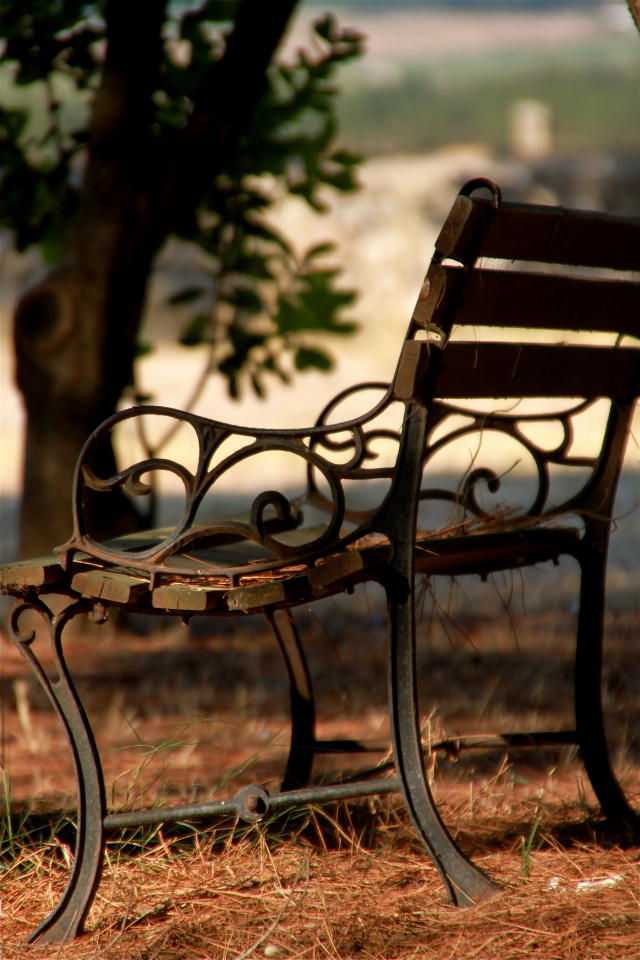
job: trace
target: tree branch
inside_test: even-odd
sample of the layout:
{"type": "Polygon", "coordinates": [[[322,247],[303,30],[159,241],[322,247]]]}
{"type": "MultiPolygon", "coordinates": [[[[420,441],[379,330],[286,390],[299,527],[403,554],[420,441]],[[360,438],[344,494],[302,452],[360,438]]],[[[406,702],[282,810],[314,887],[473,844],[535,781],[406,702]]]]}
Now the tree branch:
{"type": "Polygon", "coordinates": [[[168,231],[175,229],[182,217],[195,208],[199,194],[221,169],[228,154],[236,144],[238,136],[245,130],[265,88],[267,68],[282,38],[298,0],[240,0],[232,32],[228,38],[224,55],[211,65],[196,99],[190,119],[176,138],[169,160],[164,192],[164,208],[168,231]]]}

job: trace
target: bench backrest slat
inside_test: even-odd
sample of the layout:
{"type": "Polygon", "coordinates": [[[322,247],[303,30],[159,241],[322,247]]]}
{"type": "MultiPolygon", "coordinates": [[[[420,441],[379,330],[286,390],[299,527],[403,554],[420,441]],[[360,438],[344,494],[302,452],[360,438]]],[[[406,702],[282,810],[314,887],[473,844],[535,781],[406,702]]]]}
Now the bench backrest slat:
{"type": "Polygon", "coordinates": [[[489,200],[459,196],[436,242],[436,249],[444,257],[465,261],[469,251],[470,237],[474,238],[476,255],[491,258],[589,266],[625,270],[637,270],[640,244],[640,219],[626,219],[588,211],[568,210],[564,208],[505,203],[495,210],[489,200]]]}
{"type": "Polygon", "coordinates": [[[580,397],[586,399],[605,397],[624,401],[636,395],[640,387],[640,350],[603,348],[586,346],[481,342],[451,342],[446,349],[444,362],[435,387],[435,397],[441,398],[560,397],[580,397]]]}
{"type": "Polygon", "coordinates": [[[449,308],[448,301],[455,293],[458,282],[465,282],[464,296],[455,306],[453,325],[494,326],[583,331],[606,331],[636,336],[640,336],[640,281],[587,278],[555,274],[529,273],[507,270],[475,269],[468,278],[462,276],[463,267],[446,266],[437,269],[444,271],[443,285],[446,293],[438,308],[439,312],[449,308]]]}

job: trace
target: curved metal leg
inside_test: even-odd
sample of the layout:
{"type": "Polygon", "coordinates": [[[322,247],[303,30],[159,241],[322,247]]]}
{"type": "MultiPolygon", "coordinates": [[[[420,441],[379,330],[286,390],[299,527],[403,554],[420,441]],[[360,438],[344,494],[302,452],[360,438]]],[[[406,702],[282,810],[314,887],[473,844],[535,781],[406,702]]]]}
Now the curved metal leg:
{"type": "Polygon", "coordinates": [[[57,616],[53,615],[47,606],[38,600],[32,600],[18,607],[12,615],[10,629],[11,637],[44,689],[67,734],[71,748],[76,772],[78,797],[77,832],[74,861],[70,877],[60,901],[53,911],[30,935],[27,942],[67,943],[81,933],[98,885],[103,861],[105,802],[103,777],[93,735],[87,718],[72,681],[63,656],[61,638],[63,629],[76,616],[87,611],[92,605],[82,601],[73,603],[57,616]],[[32,647],[36,632],[25,634],[20,632],[19,619],[26,610],[36,611],[46,622],[54,655],[54,672],[49,677],[32,647]]]}
{"type": "Polygon", "coordinates": [[[304,652],[293,617],[289,610],[279,610],[267,615],[283,655],[290,682],[291,730],[290,748],[281,788],[283,792],[308,784],[310,779],[314,757],[315,735],[315,707],[310,676],[304,652]]]}
{"type": "Polygon", "coordinates": [[[611,766],[605,728],[601,688],[604,626],[606,555],[593,551],[581,559],[580,604],[577,629],[575,667],[575,711],[580,751],[587,774],[606,818],[614,825],[630,833],[634,839],[640,840],[640,816],[631,809],[617,780],[611,766]]]}
{"type": "Polygon", "coordinates": [[[397,773],[411,819],[421,839],[434,862],[448,891],[451,901],[458,906],[468,906],[491,897],[501,888],[466,857],[454,842],[442,820],[435,805],[424,770],[420,731],[415,663],[415,629],[413,605],[410,597],[400,604],[388,595],[390,623],[390,652],[389,675],[391,720],[394,754],[397,773]]]}

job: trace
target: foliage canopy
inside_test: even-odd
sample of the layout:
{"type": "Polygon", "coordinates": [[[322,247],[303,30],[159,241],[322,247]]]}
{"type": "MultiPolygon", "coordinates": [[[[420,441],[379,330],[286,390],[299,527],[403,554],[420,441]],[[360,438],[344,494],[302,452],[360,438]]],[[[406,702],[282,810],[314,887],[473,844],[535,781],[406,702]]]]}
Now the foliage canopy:
{"type": "MultiPolygon", "coordinates": [[[[355,296],[337,286],[338,271],[326,267],[330,245],[318,246],[297,257],[289,241],[270,225],[267,216],[274,202],[284,194],[298,195],[315,209],[322,210],[321,191],[328,186],[341,191],[354,190],[358,155],[336,146],[335,87],[332,82],[337,66],[361,54],[362,36],[339,27],[331,15],[314,23],[310,47],[270,63],[266,86],[249,121],[209,178],[198,180],[165,215],[164,235],[176,235],[197,246],[202,280],[170,298],[173,305],[190,305],[190,317],[179,338],[182,345],[210,344],[210,368],[222,371],[232,395],[238,396],[241,375],[247,375],[255,390],[261,395],[265,373],[288,379],[284,355],[289,354],[296,369],[331,367],[330,355],[307,339],[315,333],[349,334],[355,327],[340,316],[355,296]]],[[[109,3],[77,0],[37,0],[27,5],[0,0],[0,80],[5,91],[0,101],[0,225],[12,231],[18,251],[37,244],[53,266],[63,260],[64,236],[78,209],[87,160],[92,104],[103,74],[107,44],[109,3]]],[[[158,70],[147,115],[141,112],[158,166],[147,171],[150,181],[158,180],[158,196],[162,195],[162,167],[192,145],[186,135],[198,109],[215,111],[209,80],[212,66],[222,61],[240,3],[235,0],[154,4],[160,15],[158,70]]],[[[120,29],[126,29],[125,4],[118,0],[123,18],[120,29]]],[[[228,93],[221,84],[215,96],[225,98],[228,93]]]]}

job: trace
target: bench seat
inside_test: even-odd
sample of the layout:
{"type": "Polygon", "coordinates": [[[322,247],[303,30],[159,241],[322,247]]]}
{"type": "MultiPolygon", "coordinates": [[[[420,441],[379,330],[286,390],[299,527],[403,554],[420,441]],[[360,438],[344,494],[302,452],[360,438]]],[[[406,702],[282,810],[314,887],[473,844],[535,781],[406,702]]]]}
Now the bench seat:
{"type": "MultiPolygon", "coordinates": [[[[192,613],[259,612],[291,602],[311,601],[353,588],[357,582],[376,578],[376,570],[382,571],[389,551],[389,540],[381,535],[368,535],[313,563],[296,562],[251,574],[251,554],[265,554],[256,544],[244,541],[206,549],[201,559],[182,553],[172,558],[173,564],[183,567],[183,576],[171,573],[154,576],[126,566],[126,537],[108,541],[104,545],[123,554],[122,563],[110,565],[78,552],[66,571],[58,555],[0,566],[0,591],[18,598],[27,596],[35,590],[55,592],[121,605],[137,612],[192,613]],[[243,565],[245,570],[233,587],[225,575],[213,576],[202,571],[203,558],[219,567],[243,565]]],[[[549,526],[542,529],[524,521],[489,532],[477,525],[462,534],[457,526],[451,533],[417,530],[415,544],[416,572],[426,576],[471,573],[483,576],[495,571],[547,561],[579,551],[579,530],[574,527],[549,526]]],[[[167,529],[146,532],[143,540],[137,535],[128,538],[130,544],[161,542],[167,529]]],[[[302,543],[318,532],[301,527],[296,532],[302,543]]]]}

